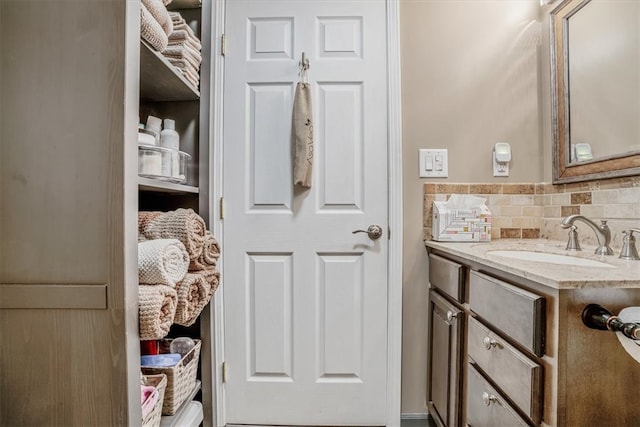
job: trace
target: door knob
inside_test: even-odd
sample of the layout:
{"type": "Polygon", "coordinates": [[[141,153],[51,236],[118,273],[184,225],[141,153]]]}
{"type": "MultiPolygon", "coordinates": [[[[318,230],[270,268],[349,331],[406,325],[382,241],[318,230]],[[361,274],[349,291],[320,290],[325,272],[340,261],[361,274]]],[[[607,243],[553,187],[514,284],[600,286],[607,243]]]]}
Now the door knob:
{"type": "Polygon", "coordinates": [[[378,225],[370,225],[367,230],[356,230],[352,232],[352,234],[361,233],[367,233],[368,237],[372,240],[376,240],[381,237],[383,232],[381,227],[378,225]]]}

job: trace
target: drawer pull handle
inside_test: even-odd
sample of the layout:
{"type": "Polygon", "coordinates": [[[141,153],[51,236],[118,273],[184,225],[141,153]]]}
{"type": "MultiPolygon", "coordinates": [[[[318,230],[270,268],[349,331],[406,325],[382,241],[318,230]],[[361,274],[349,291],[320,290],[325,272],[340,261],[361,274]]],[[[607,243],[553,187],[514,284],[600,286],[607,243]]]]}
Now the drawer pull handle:
{"type": "Polygon", "coordinates": [[[457,318],[458,314],[459,313],[454,313],[450,310],[448,310],[446,316],[448,321],[450,322],[455,318],[457,318]]]}
{"type": "Polygon", "coordinates": [[[487,393],[488,392],[483,392],[482,397],[482,398],[484,405],[489,406],[494,402],[497,402],[497,398],[495,395],[487,393]]]}
{"type": "Polygon", "coordinates": [[[483,343],[485,347],[487,350],[491,350],[493,348],[491,347],[496,347],[498,346],[498,342],[494,339],[489,338],[491,337],[486,337],[483,339],[483,343]]]}

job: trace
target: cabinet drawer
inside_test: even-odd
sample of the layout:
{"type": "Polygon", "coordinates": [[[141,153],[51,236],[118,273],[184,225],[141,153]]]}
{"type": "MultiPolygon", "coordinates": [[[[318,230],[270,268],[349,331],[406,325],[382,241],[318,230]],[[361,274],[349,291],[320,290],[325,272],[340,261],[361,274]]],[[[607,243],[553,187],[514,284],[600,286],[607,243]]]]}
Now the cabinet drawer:
{"type": "Polygon", "coordinates": [[[459,302],[463,302],[463,276],[463,266],[454,262],[433,254],[429,254],[429,281],[431,285],[437,288],[442,292],[459,302]]]}
{"type": "Polygon", "coordinates": [[[497,279],[475,271],[471,271],[469,287],[469,303],[471,310],[505,334],[538,356],[542,356],[544,352],[544,298],[497,279]]]}
{"type": "Polygon", "coordinates": [[[471,427],[523,426],[530,425],[521,417],[517,413],[503,397],[500,393],[493,388],[471,364],[467,364],[467,387],[466,410],[466,426],[471,427]]]}
{"type": "Polygon", "coordinates": [[[540,421],[542,407],[541,403],[542,391],[541,383],[542,379],[542,366],[506,342],[475,319],[470,317],[468,327],[468,354],[482,371],[509,397],[511,401],[533,420],[538,425],[540,421]]]}

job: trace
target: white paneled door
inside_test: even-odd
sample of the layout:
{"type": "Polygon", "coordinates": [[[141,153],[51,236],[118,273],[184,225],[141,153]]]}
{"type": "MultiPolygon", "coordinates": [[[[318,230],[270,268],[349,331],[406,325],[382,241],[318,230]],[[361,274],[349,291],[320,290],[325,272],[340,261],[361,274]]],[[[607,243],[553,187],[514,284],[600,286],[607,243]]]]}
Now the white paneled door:
{"type": "Polygon", "coordinates": [[[226,2],[223,169],[224,221],[224,304],[226,378],[225,391],[226,422],[230,424],[306,425],[385,425],[387,404],[387,280],[388,258],[386,10],[384,1],[230,0],[226,2]],[[291,117],[300,61],[303,51],[310,62],[308,79],[312,86],[314,146],[313,180],[311,189],[295,188],[292,177],[291,117]],[[381,225],[383,236],[375,240],[354,230],[365,230],[372,225],[381,225]]]}

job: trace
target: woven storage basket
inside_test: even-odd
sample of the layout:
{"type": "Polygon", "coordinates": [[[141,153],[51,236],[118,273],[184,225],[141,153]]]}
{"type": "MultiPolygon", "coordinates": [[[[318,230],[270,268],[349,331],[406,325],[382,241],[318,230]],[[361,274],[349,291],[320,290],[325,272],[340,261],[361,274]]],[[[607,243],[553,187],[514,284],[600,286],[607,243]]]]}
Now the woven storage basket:
{"type": "MultiPolygon", "coordinates": [[[[195,344],[194,348],[181,359],[179,363],[172,367],[141,367],[142,372],[147,375],[152,374],[165,374],[167,377],[167,386],[165,392],[162,410],[162,415],[174,415],[184,401],[194,389],[196,384],[197,371],[201,345],[201,341],[194,339],[195,344]]],[[[160,347],[168,347],[169,340],[163,340],[160,347]]]]}
{"type": "Polygon", "coordinates": [[[158,399],[150,413],[142,421],[142,427],[156,427],[160,426],[164,396],[167,383],[167,377],[163,373],[158,375],[147,375],[142,377],[143,384],[146,385],[155,387],[158,391],[158,399]]]}

